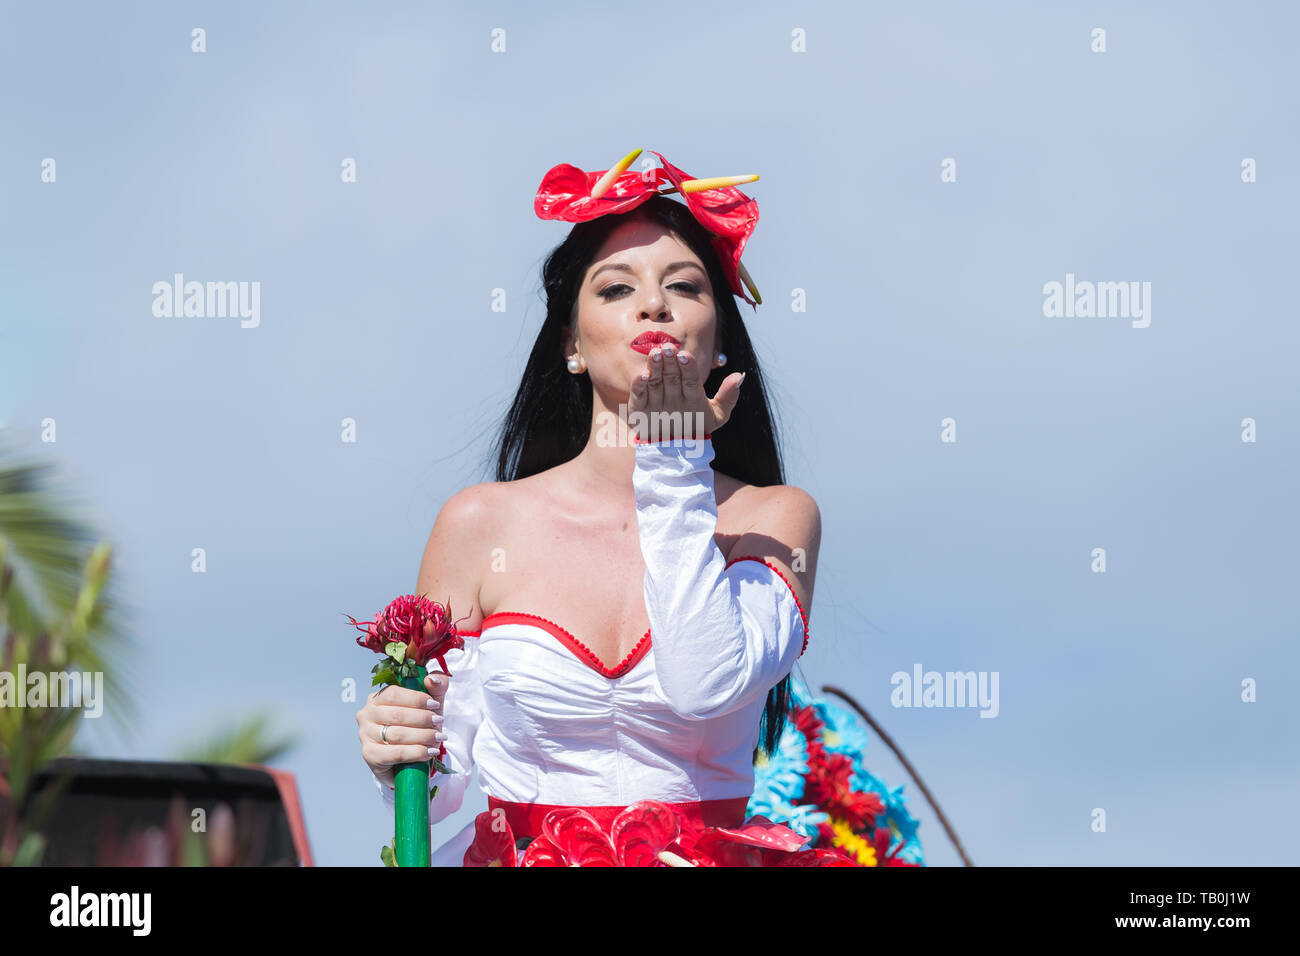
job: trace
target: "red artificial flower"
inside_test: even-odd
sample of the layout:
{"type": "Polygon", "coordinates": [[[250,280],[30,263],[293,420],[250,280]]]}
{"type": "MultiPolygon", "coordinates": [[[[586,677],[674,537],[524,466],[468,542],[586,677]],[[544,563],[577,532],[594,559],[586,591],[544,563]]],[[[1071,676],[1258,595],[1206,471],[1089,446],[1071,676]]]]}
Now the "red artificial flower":
{"type": "Polygon", "coordinates": [[[513,867],[517,865],[517,856],[514,837],[507,821],[503,818],[497,823],[490,812],[479,813],[475,820],[475,838],[463,857],[463,867],[492,867],[496,866],[513,867]]]}
{"type": "Polygon", "coordinates": [[[603,215],[629,212],[644,202],[658,191],[663,181],[660,169],[628,170],[618,176],[603,195],[597,198],[591,196],[593,188],[608,170],[588,172],[570,164],[559,164],[547,172],[538,189],[534,205],[536,215],[543,219],[577,222],[590,221],[603,215]]]}
{"type": "Polygon", "coordinates": [[[808,773],[805,777],[805,791],[800,803],[814,805],[843,820],[856,832],[873,829],[876,817],[884,812],[884,803],[876,793],[855,791],[851,782],[853,770],[852,760],[846,755],[820,750],[810,756],[808,773]]]}
{"type": "Polygon", "coordinates": [[[822,734],[825,726],[811,706],[795,707],[792,712],[792,721],[796,727],[805,737],[810,765],[824,757],[825,751],[822,741],[822,734]]]}
{"type": "Polygon", "coordinates": [[[669,805],[655,801],[641,801],[624,810],[610,824],[610,840],[616,849],[618,858],[623,866],[648,866],[665,865],[658,855],[682,836],[682,823],[678,815],[669,805]]]}
{"type": "Polygon", "coordinates": [[[690,848],[694,853],[706,855],[722,866],[756,866],[773,865],[785,855],[799,851],[808,839],[783,825],[774,823],[764,816],[758,815],[750,818],[738,828],[709,827],[705,829],[690,848]]]}
{"type": "Polygon", "coordinates": [[[739,276],[739,264],[745,245],[755,229],[759,216],[757,202],[733,186],[688,193],[681,190],[681,182],[694,178],[669,162],[658,151],[646,150],[660,159],[661,167],[643,170],[627,170],[620,174],[600,197],[592,198],[592,189],[609,170],[585,171],[570,164],[559,164],[546,173],[535,196],[535,212],[540,218],[584,223],[603,215],[629,212],[655,195],[666,182],[675,187],[691,213],[711,235],[711,242],[720,259],[732,292],[755,306],[739,276]]]}
{"type": "Polygon", "coordinates": [[[740,296],[753,305],[753,300],[749,298],[739,277],[739,265],[744,247],[756,227],[759,216],[756,201],[746,196],[736,187],[713,189],[692,193],[680,192],[681,182],[694,178],[669,162],[659,153],[650,150],[659,158],[667,177],[679,191],[693,215],[712,235],[712,243],[722,263],[733,293],[740,296]]]}
{"type": "Polygon", "coordinates": [[[861,867],[861,864],[852,859],[845,851],[837,847],[828,848],[811,848],[791,854],[786,854],[784,858],[767,865],[784,866],[814,866],[861,867]]]}
{"type": "Polygon", "coordinates": [[[878,866],[913,867],[920,867],[921,864],[901,859],[897,855],[905,845],[901,842],[893,849],[892,856],[889,847],[891,840],[891,832],[888,827],[882,826],[875,831],[873,842],[878,866]]]}
{"type": "Polygon", "coordinates": [[[422,667],[435,658],[444,672],[451,676],[446,666],[444,655],[448,650],[464,648],[464,639],[455,633],[455,623],[451,618],[449,605],[445,607],[422,596],[405,595],[395,599],[371,621],[360,622],[348,615],[349,622],[365,631],[364,636],[356,639],[359,646],[384,654],[389,643],[398,643],[406,645],[405,657],[422,667]]]}
{"type": "MultiPolygon", "coordinates": [[[[753,816],[736,828],[702,827],[680,813],[674,806],[659,801],[645,800],[627,806],[615,817],[606,833],[592,815],[579,807],[557,808],[543,819],[543,833],[530,842],[518,861],[518,866],[588,866],[661,867],[670,865],[666,853],[697,866],[831,866],[856,865],[842,853],[805,847],[807,839],[789,828],[761,816],[753,816]]],[[[464,856],[466,866],[511,865],[491,862],[500,859],[504,846],[515,842],[507,823],[504,834],[492,827],[492,811],[485,811],[477,816],[475,840],[464,856]]]]}

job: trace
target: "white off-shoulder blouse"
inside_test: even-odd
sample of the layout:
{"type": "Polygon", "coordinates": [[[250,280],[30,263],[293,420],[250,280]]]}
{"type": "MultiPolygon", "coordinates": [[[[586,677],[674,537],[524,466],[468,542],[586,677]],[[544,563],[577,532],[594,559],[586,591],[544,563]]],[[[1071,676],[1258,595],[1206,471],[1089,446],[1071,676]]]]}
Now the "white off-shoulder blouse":
{"type": "MultiPolygon", "coordinates": [[[[429,806],[432,825],[460,808],[475,766],[488,797],[513,803],[577,806],[623,806],[645,798],[677,803],[749,797],[754,785],[752,758],[766,697],[807,647],[806,612],[781,572],[758,556],[726,560],[713,539],[717,524],[712,441],[707,439],[637,442],[634,477],[640,543],[646,568],[643,590],[650,628],[625,659],[609,667],[562,625],[522,611],[499,611],[485,617],[478,632],[463,632],[464,646],[445,655],[450,678],[444,701],[445,762],[456,772],[430,774],[438,789],[429,806]]],[[[432,866],[458,866],[475,834],[472,821],[433,853],[432,866]]],[[[394,806],[394,790],[375,777],[375,783],[390,812],[394,806]]]]}

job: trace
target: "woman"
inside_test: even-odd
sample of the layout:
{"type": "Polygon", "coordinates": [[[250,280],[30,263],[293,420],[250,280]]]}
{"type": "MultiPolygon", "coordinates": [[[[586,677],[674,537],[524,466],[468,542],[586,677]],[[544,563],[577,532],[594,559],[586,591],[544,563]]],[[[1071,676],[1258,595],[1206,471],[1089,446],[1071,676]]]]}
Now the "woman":
{"type": "MultiPolygon", "coordinates": [[[[450,676],[429,676],[428,694],[385,686],[357,714],[362,753],[391,808],[394,766],[444,753],[453,774],[432,773],[431,823],[458,809],[475,764],[492,811],[504,815],[515,838],[537,837],[542,816],[554,806],[583,806],[605,826],[622,807],[643,799],[664,801],[698,826],[736,826],[744,820],[757,748],[773,750],[786,712],[790,670],[804,650],[820,539],[820,513],[810,494],[785,484],[762,377],[733,295],[743,295],[739,254],[758,216],[755,204],[732,186],[694,193],[677,167],[623,173],[634,154],[602,177],[566,166],[553,168],[538,194],[538,215],[579,222],[543,266],[548,310],[500,439],[496,481],[472,486],[450,497],[435,520],[416,588],[470,613],[461,630],[466,646],[446,656],[450,676]],[[657,194],[667,179],[688,204],[657,194]]],[[[476,833],[472,823],[434,853],[433,865],[460,865],[476,833]]]]}

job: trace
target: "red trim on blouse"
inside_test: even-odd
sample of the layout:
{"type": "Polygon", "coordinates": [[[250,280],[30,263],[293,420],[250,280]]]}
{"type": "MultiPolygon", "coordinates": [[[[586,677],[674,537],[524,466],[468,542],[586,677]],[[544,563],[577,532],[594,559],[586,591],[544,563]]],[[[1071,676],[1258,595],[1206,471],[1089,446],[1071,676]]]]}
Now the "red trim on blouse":
{"type": "Polygon", "coordinates": [[[496,612],[483,619],[483,627],[490,626],[489,622],[500,624],[519,623],[542,627],[563,643],[580,659],[607,678],[618,678],[632,669],[645,655],[650,647],[650,632],[649,627],[640,640],[618,665],[612,668],[606,667],[593,651],[566,629],[552,621],[537,615],[521,612],[496,612]]]}
{"type": "MultiPolygon", "coordinates": [[[[634,444],[640,445],[661,444],[665,442],[678,441],[692,441],[697,439],[693,438],[678,437],[676,438],[663,438],[648,440],[641,440],[637,434],[633,431],[634,444]]],[[[703,440],[711,439],[713,433],[706,433],[698,439],[703,440]]]]}
{"type": "MultiPolygon", "coordinates": [[[[704,827],[737,827],[745,821],[749,797],[741,797],[669,803],[685,817],[704,827]]],[[[503,810],[514,837],[535,837],[541,834],[544,817],[554,809],[569,808],[576,805],[555,805],[504,801],[489,795],[488,800],[489,812],[499,809],[503,810]]],[[[624,805],[578,806],[591,814],[606,834],[615,817],[624,809],[624,805]]]]}
{"type": "Polygon", "coordinates": [[[808,616],[798,596],[790,582],[775,564],[760,556],[747,555],[732,559],[726,564],[726,568],[740,561],[749,560],[758,561],[764,564],[777,574],[786,585],[795,601],[803,622],[805,632],[803,645],[799,654],[800,658],[806,649],[809,635],[808,616]]]}
{"type": "MultiPolygon", "coordinates": [[[[541,627],[566,646],[579,659],[606,678],[616,679],[627,673],[638,664],[652,646],[651,630],[648,628],[640,640],[618,665],[612,668],[606,666],[592,650],[569,631],[551,620],[531,613],[502,611],[493,613],[484,618],[478,631],[457,631],[458,635],[478,637],[485,628],[493,625],[517,623],[541,627]]],[[[784,574],[772,563],[763,557],[748,555],[732,559],[725,565],[724,570],[740,561],[751,560],[761,562],[774,571],[786,585],[795,601],[802,619],[805,633],[799,657],[805,652],[809,639],[808,616],[797,594],[784,574]]]]}

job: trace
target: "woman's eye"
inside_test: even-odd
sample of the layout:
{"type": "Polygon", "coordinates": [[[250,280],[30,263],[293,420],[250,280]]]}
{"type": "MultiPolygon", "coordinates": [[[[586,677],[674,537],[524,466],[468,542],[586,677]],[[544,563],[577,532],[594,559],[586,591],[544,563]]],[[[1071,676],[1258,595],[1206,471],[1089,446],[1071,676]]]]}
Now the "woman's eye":
{"type": "MultiPolygon", "coordinates": [[[[601,291],[597,294],[603,299],[608,300],[621,297],[623,293],[615,294],[616,290],[631,290],[624,284],[616,284],[601,291]]],[[[686,282],[677,282],[668,288],[680,290],[682,294],[694,295],[699,293],[699,289],[693,284],[686,282]]]]}

